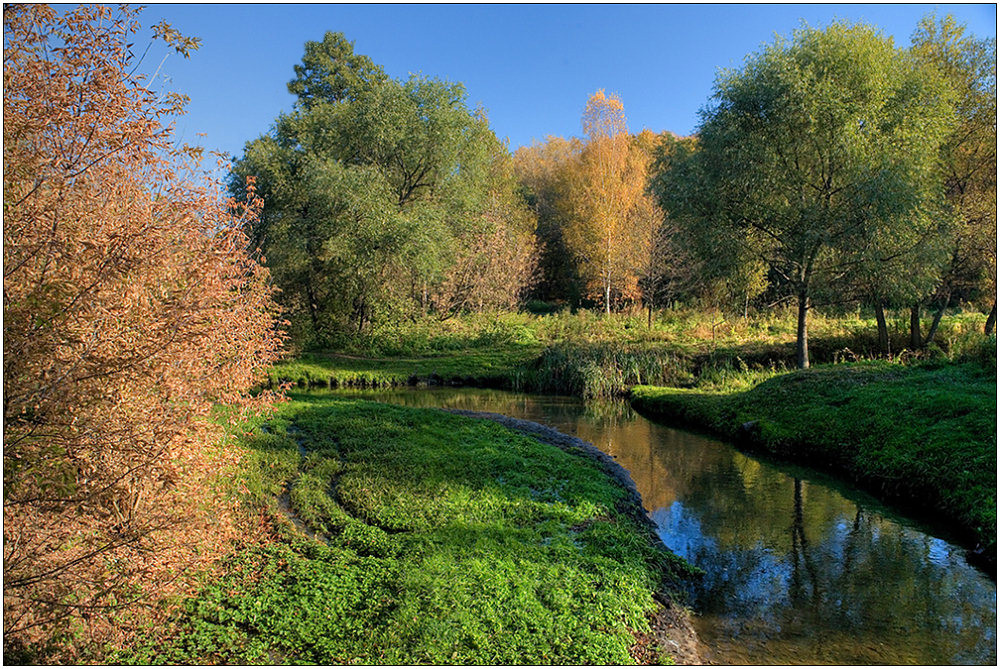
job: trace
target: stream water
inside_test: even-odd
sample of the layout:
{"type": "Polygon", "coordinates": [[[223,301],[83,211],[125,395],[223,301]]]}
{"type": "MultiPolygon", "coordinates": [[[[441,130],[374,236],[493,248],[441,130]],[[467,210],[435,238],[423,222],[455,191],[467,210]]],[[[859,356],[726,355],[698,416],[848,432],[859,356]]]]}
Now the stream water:
{"type": "Polygon", "coordinates": [[[396,404],[491,411],[541,423],[596,444],[629,471],[666,547],[707,571],[689,594],[697,631],[713,654],[709,661],[722,664],[996,664],[996,583],[965,561],[964,551],[937,530],[896,515],[863,493],[812,471],[749,457],[725,443],[647,420],[623,404],[587,405],[573,398],[519,394],[495,390],[442,388],[358,392],[349,394],[396,404]]]}

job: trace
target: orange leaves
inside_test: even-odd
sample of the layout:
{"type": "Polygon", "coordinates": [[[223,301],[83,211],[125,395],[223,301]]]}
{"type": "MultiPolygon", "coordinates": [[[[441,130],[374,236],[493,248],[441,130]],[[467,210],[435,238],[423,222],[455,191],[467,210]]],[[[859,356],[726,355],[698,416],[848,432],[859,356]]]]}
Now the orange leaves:
{"type": "MultiPolygon", "coordinates": [[[[154,98],[139,79],[129,75],[136,10],[78,6],[61,17],[45,6],[5,7],[4,112],[4,604],[5,638],[34,644],[69,617],[78,618],[109,603],[163,596],[187,584],[190,571],[211,561],[232,537],[231,516],[211,481],[232,469],[235,455],[213,446],[223,427],[208,415],[217,401],[235,406],[234,415],[267,407],[270,397],[247,395],[281,345],[267,272],[254,259],[243,228],[261,209],[256,195],[242,205],[225,201],[218,185],[199,175],[200,150],[175,146],[158,120],[172,105],[154,98]],[[58,50],[40,48],[50,38],[64,43],[58,50]]],[[[94,637],[111,633],[91,620],[94,637]]]]}
{"type": "Polygon", "coordinates": [[[662,218],[645,190],[650,160],[644,145],[650,143],[647,134],[634,138],[628,135],[623,105],[618,97],[599,90],[588,101],[583,116],[583,128],[589,139],[583,148],[570,191],[572,215],[565,234],[567,243],[580,262],[582,275],[587,281],[590,294],[603,300],[606,311],[610,311],[613,291],[620,299],[633,299],[637,295],[636,276],[642,270],[652,237],[651,231],[662,218]]]}
{"type": "Polygon", "coordinates": [[[583,115],[582,120],[583,131],[592,143],[600,138],[614,138],[628,134],[623,104],[616,94],[606,95],[603,89],[600,89],[588,99],[583,115]]]}

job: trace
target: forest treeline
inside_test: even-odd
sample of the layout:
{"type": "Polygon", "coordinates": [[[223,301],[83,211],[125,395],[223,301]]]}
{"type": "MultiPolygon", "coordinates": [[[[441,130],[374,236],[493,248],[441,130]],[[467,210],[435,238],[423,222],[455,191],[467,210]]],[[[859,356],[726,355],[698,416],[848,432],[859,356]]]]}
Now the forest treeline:
{"type": "Polygon", "coordinates": [[[332,348],[373,323],[521,306],[529,299],[604,310],[657,309],[680,302],[744,314],[788,302],[798,307],[798,364],[808,366],[808,314],[811,309],[873,308],[885,350],[888,345],[885,309],[911,309],[911,349],[927,346],[946,307],[967,303],[988,312],[987,332],[996,325],[996,40],[976,39],[951,17],[929,16],[920,21],[908,48],[900,48],[871,25],[836,22],[823,29],[804,27],[749,56],[743,67],[720,72],[693,137],[629,131],[621,99],[600,89],[585,103],[581,137],[552,137],[510,153],[490,129],[484,111],[470,108],[462,85],[431,78],[391,79],[340,33],[327,33],[322,42],[309,42],[289,89],[298,98],[293,112],[278,117],[272,131],[249,144],[233,170],[232,193],[241,198],[247,177],[254,177],[265,204],[250,236],[264,251],[291,321],[294,340],[305,348],[332,348]],[[921,332],[921,311],[930,308],[935,316],[927,332],[921,332]]]}

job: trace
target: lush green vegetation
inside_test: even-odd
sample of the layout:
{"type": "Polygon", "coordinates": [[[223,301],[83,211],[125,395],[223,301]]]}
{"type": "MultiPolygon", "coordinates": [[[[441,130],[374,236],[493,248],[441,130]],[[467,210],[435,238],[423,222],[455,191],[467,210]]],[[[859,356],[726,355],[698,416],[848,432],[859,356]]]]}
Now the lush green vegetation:
{"type": "MultiPolygon", "coordinates": [[[[603,316],[590,312],[472,314],[443,321],[426,319],[381,326],[368,335],[356,338],[343,354],[308,353],[275,366],[270,373],[272,385],[282,381],[309,387],[403,385],[416,382],[465,383],[589,397],[624,395],[633,385],[702,386],[746,381],[748,372],[766,376],[795,367],[796,314],[790,309],[745,318],[727,318],[716,313],[689,309],[663,311],[650,323],[643,314],[603,316]]],[[[813,358],[822,363],[877,358],[879,348],[873,317],[856,313],[835,317],[813,316],[813,358]]],[[[920,352],[908,350],[908,314],[900,312],[888,322],[894,361],[955,359],[984,340],[981,313],[958,313],[945,317],[938,327],[938,344],[920,352]]]]}
{"type": "Polygon", "coordinates": [[[633,404],[645,412],[709,429],[715,433],[784,458],[841,471],[884,497],[952,519],[963,533],[985,549],[985,555],[996,555],[996,444],[997,432],[996,337],[982,346],[980,359],[953,364],[927,363],[910,367],[878,361],[821,367],[743,383],[721,383],[713,389],[637,387],[632,390],[633,404]]]}
{"type": "Polygon", "coordinates": [[[182,606],[169,640],[157,638],[118,660],[133,663],[305,663],[630,664],[635,632],[648,631],[647,615],[655,609],[653,594],[684,569],[622,505],[626,493],[593,461],[492,424],[432,410],[419,410],[313,394],[296,395],[273,416],[240,439],[249,452],[237,485],[246,504],[275,518],[276,535],[241,547],[226,564],[223,575],[182,606]]]}
{"type": "Polygon", "coordinates": [[[969,305],[993,313],[984,330],[995,328],[996,102],[995,42],[970,35],[951,18],[927,17],[920,24],[910,48],[901,48],[874,26],[837,21],[823,28],[804,26],[751,54],[740,69],[720,71],[697,131],[691,138],[628,129],[621,99],[597,90],[583,110],[584,139],[553,137],[510,154],[481,113],[470,108],[463,85],[420,75],[394,80],[340,33],[327,32],[322,42],[308,42],[289,89],[298,99],[235,163],[229,190],[239,201],[262,202],[259,220],[248,222],[248,234],[267,259],[297,347],[343,352],[413,321],[439,323],[458,316],[514,309],[538,298],[613,311],[652,310],[682,304],[730,314],[769,313],[779,304],[796,305],[795,366],[823,361],[823,351],[811,352],[811,340],[824,337],[816,309],[871,308],[877,348],[884,357],[893,351],[885,310],[910,309],[909,349],[924,349],[937,340],[937,320],[921,322],[921,313],[969,305]]]}

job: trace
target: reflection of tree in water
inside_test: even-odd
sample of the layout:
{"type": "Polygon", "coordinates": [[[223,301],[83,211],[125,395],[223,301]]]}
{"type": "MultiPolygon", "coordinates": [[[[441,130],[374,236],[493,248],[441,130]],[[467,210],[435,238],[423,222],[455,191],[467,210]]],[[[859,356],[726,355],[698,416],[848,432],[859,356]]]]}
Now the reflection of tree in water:
{"type": "Polygon", "coordinates": [[[657,425],[613,404],[585,406],[571,398],[531,396],[486,390],[439,389],[367,394],[370,398],[422,406],[441,406],[503,413],[547,424],[596,444],[629,470],[666,544],[708,572],[694,602],[702,614],[697,623],[706,643],[723,651],[716,660],[733,663],[994,663],[996,655],[996,586],[965,563],[961,550],[850,501],[831,488],[797,478],[713,440],[657,425]]]}
{"type": "Polygon", "coordinates": [[[790,599],[793,606],[818,606],[821,593],[820,586],[816,571],[816,567],[810,553],[804,527],[802,501],[802,481],[796,478],[793,485],[794,495],[794,507],[793,522],[791,528],[791,551],[792,575],[789,590],[790,599]],[[811,591],[811,596],[807,602],[806,590],[811,591]]]}
{"type": "MultiPolygon", "coordinates": [[[[786,523],[790,550],[784,557],[771,554],[762,557],[759,548],[721,547],[717,555],[701,555],[703,569],[727,573],[725,586],[708,595],[717,603],[712,612],[721,622],[725,633],[752,647],[754,635],[767,642],[756,661],[773,661],[776,645],[784,648],[789,662],[825,661],[832,658],[845,663],[915,663],[992,662],[995,658],[995,590],[983,577],[965,564],[958,549],[933,561],[928,558],[935,541],[937,550],[948,544],[856,507],[852,518],[839,515],[820,523],[807,512],[810,505],[804,482],[793,480],[791,523],[786,523]],[[753,624],[762,620],[760,602],[761,570],[769,570],[776,578],[766,581],[771,587],[787,574],[784,595],[770,600],[766,626],[753,624]],[[733,566],[743,564],[734,576],[733,566]]],[[[811,498],[828,492],[810,485],[811,498]]]]}

